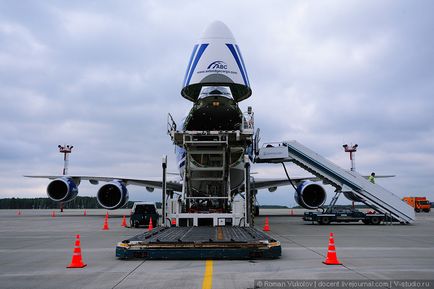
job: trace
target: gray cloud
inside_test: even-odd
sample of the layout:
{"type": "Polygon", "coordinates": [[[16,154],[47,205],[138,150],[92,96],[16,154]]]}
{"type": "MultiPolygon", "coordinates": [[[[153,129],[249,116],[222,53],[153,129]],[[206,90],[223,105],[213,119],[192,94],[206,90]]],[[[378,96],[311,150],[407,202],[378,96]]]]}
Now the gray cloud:
{"type": "MultiPolygon", "coordinates": [[[[206,3],[195,1],[137,1],[126,5],[119,1],[2,1],[0,5],[0,189],[0,197],[23,196],[44,196],[46,181],[22,179],[23,174],[60,172],[62,164],[56,145],[67,142],[76,145],[71,160],[71,173],[142,177],[160,175],[160,159],[163,154],[169,154],[170,171],[176,171],[173,149],[166,133],[166,113],[171,112],[179,122],[192,104],[180,97],[181,85],[190,52],[194,43],[207,24],[216,19],[222,20],[231,28],[242,50],[254,92],[252,98],[240,104],[244,108],[251,104],[255,111],[256,125],[261,128],[263,142],[296,139],[344,167],[349,167],[349,162],[341,147],[344,142],[360,143],[357,166],[360,171],[398,174],[393,180],[382,180],[383,185],[400,195],[415,193],[434,198],[433,158],[434,58],[433,20],[430,14],[434,6],[429,0],[410,3],[406,1],[277,1],[268,6],[261,1],[223,1],[206,3]]],[[[260,200],[264,203],[293,203],[289,189],[279,189],[277,194],[261,193],[260,200]]],[[[255,170],[268,177],[284,177],[281,167],[257,166],[255,170]]],[[[159,199],[140,188],[133,188],[133,199],[159,199]]],[[[83,184],[82,194],[93,195],[95,187],[83,184]]],[[[299,176],[305,173],[291,165],[291,171],[299,176]]]]}

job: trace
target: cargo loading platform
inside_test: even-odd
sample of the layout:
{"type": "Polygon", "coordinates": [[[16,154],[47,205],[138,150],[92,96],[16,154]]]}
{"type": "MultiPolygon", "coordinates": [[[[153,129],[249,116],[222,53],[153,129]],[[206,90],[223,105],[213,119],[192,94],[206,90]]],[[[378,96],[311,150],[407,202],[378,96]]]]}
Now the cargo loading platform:
{"type": "Polygon", "coordinates": [[[123,259],[130,259],[134,258],[147,259],[171,259],[175,260],[184,259],[273,259],[281,257],[281,247],[280,243],[261,231],[257,229],[249,227],[241,227],[224,226],[220,227],[159,227],[118,243],[116,250],[116,257],[123,259]]]}

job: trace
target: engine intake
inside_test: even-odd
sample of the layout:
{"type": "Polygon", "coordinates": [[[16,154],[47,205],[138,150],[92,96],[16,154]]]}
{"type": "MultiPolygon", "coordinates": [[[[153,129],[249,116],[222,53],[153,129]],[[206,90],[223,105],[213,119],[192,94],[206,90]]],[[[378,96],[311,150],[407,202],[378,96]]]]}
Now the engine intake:
{"type": "Polygon", "coordinates": [[[297,203],[304,208],[309,209],[315,209],[322,206],[326,200],[326,193],[324,189],[321,185],[308,181],[303,181],[297,188],[296,192],[294,196],[297,203]]]}
{"type": "Polygon", "coordinates": [[[67,202],[72,200],[76,197],[78,193],[78,189],[76,184],[72,178],[64,177],[53,180],[49,183],[47,187],[47,194],[50,199],[57,202],[67,202]]]}
{"type": "Polygon", "coordinates": [[[110,210],[117,209],[123,207],[127,203],[129,198],[128,191],[126,187],[123,182],[116,180],[104,185],[98,190],[97,195],[97,200],[100,205],[104,208],[110,210]]]}

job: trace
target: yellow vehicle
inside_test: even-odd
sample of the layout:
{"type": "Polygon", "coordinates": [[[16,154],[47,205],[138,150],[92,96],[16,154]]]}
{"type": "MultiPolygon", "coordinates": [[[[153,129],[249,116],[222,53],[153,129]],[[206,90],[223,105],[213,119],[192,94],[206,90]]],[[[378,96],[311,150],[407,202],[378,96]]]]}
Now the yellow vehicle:
{"type": "Polygon", "coordinates": [[[402,200],[404,201],[414,208],[415,212],[422,212],[420,211],[426,212],[430,212],[431,208],[431,203],[425,198],[427,197],[404,197],[402,200]]]}

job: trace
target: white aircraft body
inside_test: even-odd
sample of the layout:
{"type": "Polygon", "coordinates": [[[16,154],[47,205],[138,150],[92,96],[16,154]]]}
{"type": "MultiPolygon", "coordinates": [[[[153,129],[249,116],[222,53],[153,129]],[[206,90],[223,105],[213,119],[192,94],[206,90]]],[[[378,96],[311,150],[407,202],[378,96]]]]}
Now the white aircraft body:
{"type": "MultiPolygon", "coordinates": [[[[249,108],[247,113],[243,113],[237,104],[250,97],[252,93],[246,68],[239,48],[231,32],[225,24],[217,21],[209,25],[195,46],[188,64],[181,93],[183,97],[192,102],[193,106],[181,127],[180,131],[201,132],[235,132],[243,128],[253,130],[253,114],[249,108]]],[[[168,181],[166,189],[169,195],[173,192],[178,192],[185,195],[188,190],[191,201],[187,204],[190,209],[203,207],[204,203],[211,195],[224,193],[233,198],[244,190],[245,183],[244,162],[244,156],[249,156],[250,160],[254,159],[257,148],[259,136],[257,132],[253,139],[232,147],[228,148],[223,166],[225,166],[224,179],[230,184],[226,187],[224,182],[217,182],[208,179],[217,174],[212,173],[213,163],[221,161],[215,155],[202,153],[187,159],[187,148],[175,143],[180,180],[168,181]],[[201,169],[201,177],[194,179],[190,171],[201,169]]],[[[39,178],[47,178],[51,180],[47,187],[48,197],[54,201],[61,202],[67,202],[72,200],[78,195],[78,187],[81,181],[88,181],[92,184],[107,182],[100,187],[97,193],[97,200],[103,208],[111,210],[123,207],[129,201],[127,186],[131,185],[142,186],[151,192],[155,189],[163,189],[163,180],[142,179],[119,177],[72,175],[35,175],[26,177],[39,178]]],[[[314,209],[322,206],[326,199],[326,192],[321,185],[311,181],[320,181],[316,177],[276,179],[265,179],[250,176],[250,189],[254,198],[258,190],[267,189],[271,192],[275,191],[277,187],[292,184],[297,187],[295,191],[295,198],[298,204],[305,208],[314,209]]],[[[209,206],[226,208],[227,204],[214,200],[209,206]]],[[[176,132],[177,128],[172,126],[172,131],[176,132]]]]}

